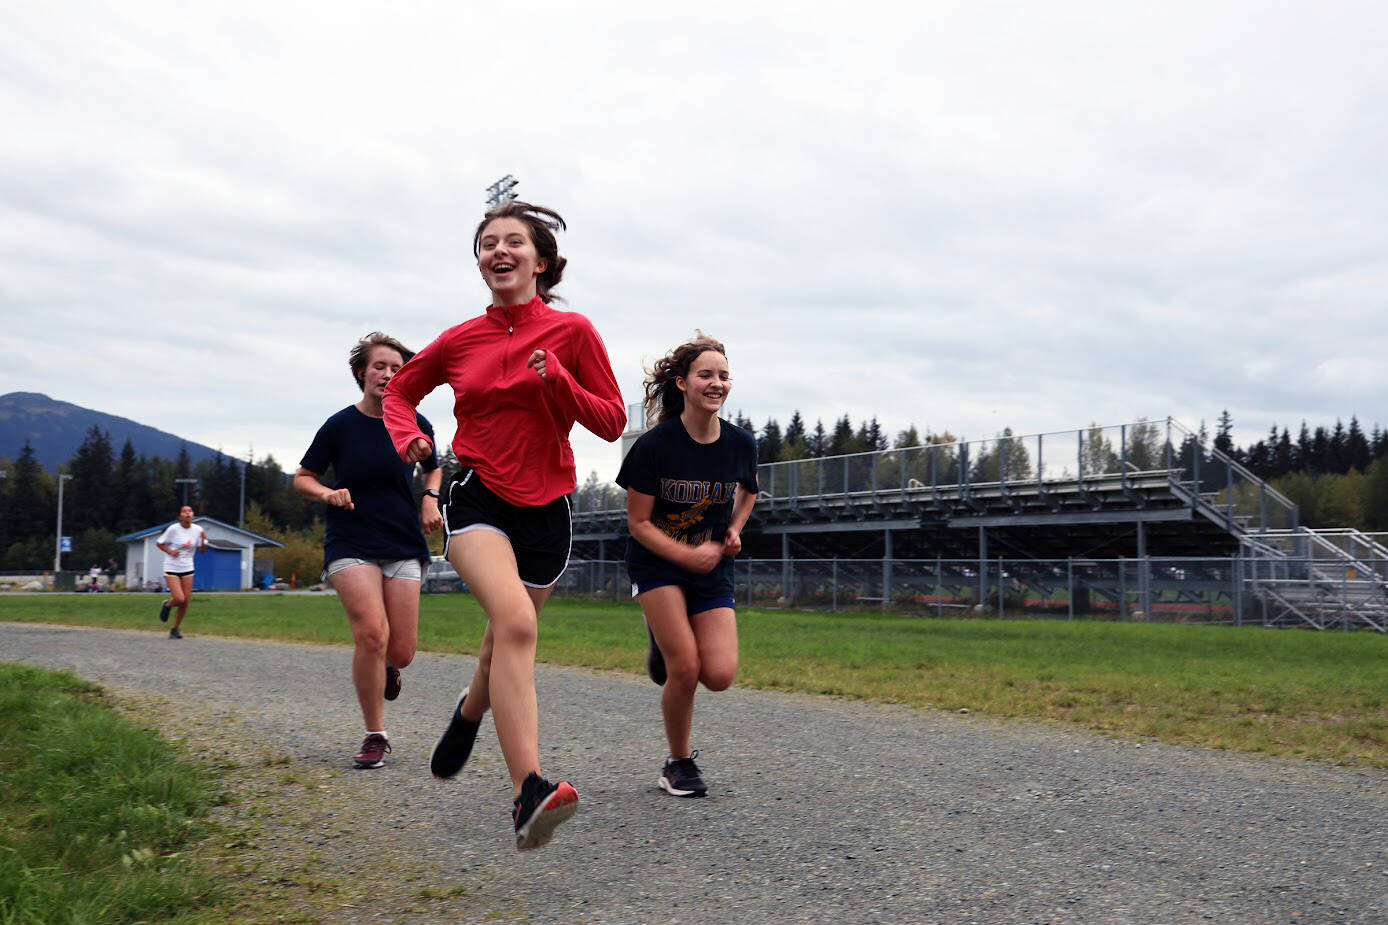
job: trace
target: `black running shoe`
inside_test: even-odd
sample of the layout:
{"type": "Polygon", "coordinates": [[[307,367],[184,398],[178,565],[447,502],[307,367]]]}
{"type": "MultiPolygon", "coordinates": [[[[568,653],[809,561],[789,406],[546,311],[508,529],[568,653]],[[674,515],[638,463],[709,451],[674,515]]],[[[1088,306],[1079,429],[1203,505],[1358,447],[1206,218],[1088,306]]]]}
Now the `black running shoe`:
{"type": "Polygon", "coordinates": [[[480,724],[464,718],[459,714],[469,690],[464,688],[451,715],[450,723],[434,747],[430,760],[430,770],[434,777],[441,780],[453,777],[461,770],[470,756],[480,724]]]}
{"type": "Polygon", "coordinates": [[[699,751],[695,750],[689,757],[667,760],[658,782],[659,786],[669,794],[680,797],[704,797],[707,792],[707,787],[701,778],[699,770],[694,760],[699,751]]]}
{"type": "Polygon", "coordinates": [[[180,631],[176,627],[170,629],[169,633],[169,637],[173,639],[182,639],[183,637],[180,631]]]}
{"type": "Polygon", "coordinates": [[[391,747],[385,736],[378,733],[370,733],[364,739],[360,752],[353,757],[355,769],[373,769],[381,767],[385,764],[385,754],[391,751],[391,747]]]}
{"type": "Polygon", "coordinates": [[[171,608],[172,600],[166,600],[162,602],[159,615],[161,622],[167,622],[171,608]]]}
{"type": "Polygon", "coordinates": [[[513,814],[517,851],[526,851],[541,847],[549,842],[556,827],[573,816],[578,807],[579,798],[574,788],[566,781],[552,784],[532,771],[523,783],[520,797],[513,802],[513,814]]]}
{"type": "Polygon", "coordinates": [[[661,651],[649,626],[647,625],[649,641],[646,663],[648,674],[654,683],[663,686],[667,679],[666,665],[661,651]]]}
{"type": "Polygon", "coordinates": [[[387,701],[393,701],[397,699],[400,694],[402,686],[400,671],[392,666],[387,665],[383,697],[387,701]]]}

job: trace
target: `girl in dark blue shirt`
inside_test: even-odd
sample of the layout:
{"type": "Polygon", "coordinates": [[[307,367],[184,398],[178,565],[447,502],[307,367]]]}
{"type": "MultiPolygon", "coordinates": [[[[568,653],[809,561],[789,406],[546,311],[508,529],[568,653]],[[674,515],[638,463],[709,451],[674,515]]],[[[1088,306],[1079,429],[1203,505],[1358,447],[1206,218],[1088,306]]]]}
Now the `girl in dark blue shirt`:
{"type": "Polygon", "coordinates": [[[733,591],[733,557],[741,551],[741,534],[757,497],[757,450],[754,435],[718,417],[732,386],[724,345],[701,334],[658,360],[644,383],[647,415],[658,423],[636,441],[623,462],[616,482],[627,490],[628,527],[627,568],[647,624],[650,643],[647,664],[653,680],[664,687],[661,704],[670,752],[657,784],[669,794],[685,797],[703,796],[707,791],[689,745],[695,690],[701,681],[708,690],[721,691],[731,685],[739,661],[733,591]]]}
{"type": "MultiPolygon", "coordinates": [[[[412,495],[413,464],[404,463],[395,451],[383,421],[382,398],[386,384],[413,354],[395,339],[375,331],[359,341],[348,357],[352,374],[363,394],[361,400],[330,417],[319,429],[294,478],[293,485],[302,495],[326,503],[325,572],[349,617],[354,641],[352,676],[367,732],[361,749],[353,758],[355,767],[365,769],[381,767],[391,747],[384,724],[384,700],[394,700],[401,691],[400,670],[412,661],[417,643],[419,594],[430,553],[421,530],[431,532],[443,524],[438,504],[442,472],[434,455],[423,460],[425,494],[417,510],[412,495]],[[331,489],[319,480],[332,467],[337,487],[331,489]]],[[[420,416],[419,427],[432,438],[432,427],[420,416]]]]}

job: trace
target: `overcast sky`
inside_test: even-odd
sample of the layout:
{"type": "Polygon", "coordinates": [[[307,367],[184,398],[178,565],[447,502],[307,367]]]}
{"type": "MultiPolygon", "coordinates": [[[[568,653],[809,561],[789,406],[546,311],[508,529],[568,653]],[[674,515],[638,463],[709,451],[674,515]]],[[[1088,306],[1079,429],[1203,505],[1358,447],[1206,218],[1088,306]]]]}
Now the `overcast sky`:
{"type": "MultiPolygon", "coordinates": [[[[911,425],[973,438],[1174,416],[1193,426],[1229,408],[1242,444],[1277,424],[1388,423],[1384,386],[1388,276],[1388,13],[1382,3],[847,3],[821,13],[802,3],[301,3],[10,3],[0,38],[0,299],[8,344],[0,391],[33,391],[149,424],[239,456],[271,454],[292,470],[323,418],[360,397],[344,364],[353,341],[378,328],[417,348],[489,302],[470,250],[488,184],[513,173],[521,197],[559,210],[571,226],[559,242],[570,263],[559,292],[602,332],[627,401],[639,401],[642,365],[699,328],[726,341],[735,382],[729,407],[756,420],[877,418],[892,433],[911,425]]],[[[575,429],[579,474],[615,475],[619,450],[575,429]]],[[[440,389],[422,405],[444,438],[452,436],[451,395],[440,389]]]]}

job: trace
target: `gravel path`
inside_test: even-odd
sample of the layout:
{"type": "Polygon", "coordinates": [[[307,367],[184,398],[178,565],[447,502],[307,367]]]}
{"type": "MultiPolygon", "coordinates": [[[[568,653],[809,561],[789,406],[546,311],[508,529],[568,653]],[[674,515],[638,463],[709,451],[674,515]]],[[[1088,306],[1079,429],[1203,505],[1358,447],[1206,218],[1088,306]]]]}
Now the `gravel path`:
{"type": "Polygon", "coordinates": [[[382,864],[407,871],[412,896],[453,896],[449,909],[384,896],[370,914],[343,911],[342,920],[459,920],[460,910],[523,921],[717,923],[808,922],[1388,922],[1388,774],[1166,746],[1124,743],[1049,727],[757,691],[699,694],[695,738],[712,795],[706,800],[676,800],[655,788],[663,747],[656,688],[642,677],[539,665],[542,758],[548,771],[577,785],[583,806],[547,849],[520,856],[511,845],[507,780],[489,720],[471,764],[453,782],[437,783],[427,773],[428,752],[474,662],[469,658],[423,654],[405,671],[405,693],[387,712],[394,750],[387,768],[367,773],[345,769],[361,734],[348,676],[348,650],[190,636],[179,643],[153,633],[0,623],[3,659],[70,669],[117,692],[157,698],[213,727],[225,722],[224,745],[232,753],[277,765],[287,782],[315,781],[312,808],[265,833],[257,849],[279,851],[304,841],[350,876],[382,864]]]}

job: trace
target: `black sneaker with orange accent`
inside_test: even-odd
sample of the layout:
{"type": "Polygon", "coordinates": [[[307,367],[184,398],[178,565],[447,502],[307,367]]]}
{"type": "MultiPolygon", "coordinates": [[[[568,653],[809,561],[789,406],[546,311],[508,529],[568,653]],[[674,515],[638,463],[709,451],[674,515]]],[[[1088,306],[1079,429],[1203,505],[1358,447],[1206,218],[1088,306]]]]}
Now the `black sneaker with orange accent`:
{"type": "Polygon", "coordinates": [[[172,603],[171,600],[166,600],[162,602],[159,614],[160,622],[167,622],[171,608],[172,603]]]}
{"type": "Polygon", "coordinates": [[[386,737],[378,733],[371,733],[364,738],[360,752],[354,756],[354,768],[359,769],[374,769],[385,765],[385,755],[391,751],[391,747],[386,737]]]}
{"type": "Polygon", "coordinates": [[[383,696],[385,701],[393,701],[397,699],[401,692],[402,684],[400,671],[392,666],[387,665],[383,696]]]}
{"type": "Polygon", "coordinates": [[[695,798],[706,796],[707,788],[701,777],[700,771],[694,761],[699,751],[695,750],[690,756],[666,761],[662,774],[658,781],[659,787],[674,796],[695,798]]]}
{"type": "Polygon", "coordinates": [[[573,816],[578,808],[579,798],[574,788],[566,780],[554,785],[532,771],[523,783],[520,796],[512,802],[517,851],[526,851],[541,847],[549,842],[556,827],[573,816]]]}

